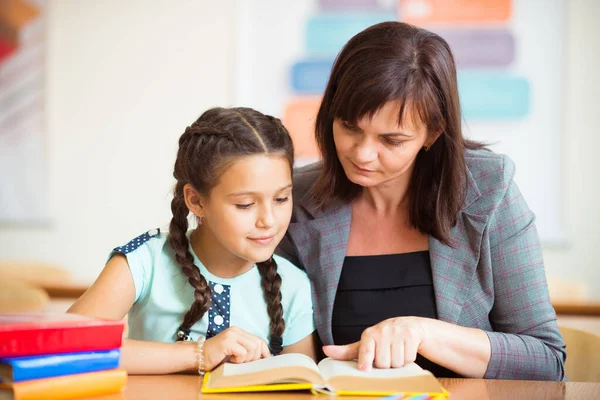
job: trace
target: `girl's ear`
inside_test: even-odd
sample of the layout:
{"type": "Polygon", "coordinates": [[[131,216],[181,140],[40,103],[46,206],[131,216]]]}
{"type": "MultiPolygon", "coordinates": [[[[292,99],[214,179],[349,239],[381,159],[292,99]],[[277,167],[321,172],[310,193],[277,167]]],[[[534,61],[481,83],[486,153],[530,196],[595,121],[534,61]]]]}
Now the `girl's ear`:
{"type": "Polygon", "coordinates": [[[197,217],[201,219],[204,217],[204,209],[202,203],[203,202],[201,194],[189,183],[184,185],[183,192],[185,203],[188,209],[197,217]]]}

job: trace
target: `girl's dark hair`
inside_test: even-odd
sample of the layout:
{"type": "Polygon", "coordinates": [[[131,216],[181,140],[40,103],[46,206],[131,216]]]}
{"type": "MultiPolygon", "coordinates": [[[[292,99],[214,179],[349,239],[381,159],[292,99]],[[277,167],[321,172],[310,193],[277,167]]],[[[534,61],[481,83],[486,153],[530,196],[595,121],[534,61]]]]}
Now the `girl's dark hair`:
{"type": "Polygon", "coordinates": [[[464,150],[482,148],[482,144],[463,139],[461,128],[461,117],[455,64],[450,48],[444,39],[434,33],[401,22],[385,22],[370,27],[354,36],[344,47],[335,61],[316,120],[316,140],[322,156],[323,171],[310,192],[319,207],[324,208],[335,199],[350,202],[361,192],[361,187],[348,179],[337,156],[333,136],[333,123],[336,118],[354,124],[364,117],[371,117],[389,101],[399,101],[401,105],[397,122],[402,123],[405,111],[408,106],[415,121],[426,125],[429,134],[442,133],[428,151],[423,150],[417,155],[408,191],[410,225],[448,245],[452,245],[450,230],[456,223],[457,217],[466,196],[467,174],[464,150]]]}
{"type": "MultiPolygon", "coordinates": [[[[205,112],[190,126],[185,131],[179,140],[179,146],[173,174],[176,180],[171,208],[173,216],[170,225],[169,243],[183,272],[194,289],[194,301],[185,315],[179,330],[188,335],[193,325],[200,320],[210,307],[211,289],[195,264],[190,249],[187,235],[189,211],[185,203],[183,189],[186,184],[190,184],[200,193],[207,196],[217,183],[222,173],[239,157],[258,154],[279,154],[287,159],[291,169],[293,165],[293,147],[291,137],[279,120],[249,108],[213,108],[205,112]]],[[[285,327],[281,302],[281,280],[275,260],[271,256],[269,260],[257,263],[270,321],[270,347],[273,354],[278,354],[281,350],[281,337],[285,327]]]]}

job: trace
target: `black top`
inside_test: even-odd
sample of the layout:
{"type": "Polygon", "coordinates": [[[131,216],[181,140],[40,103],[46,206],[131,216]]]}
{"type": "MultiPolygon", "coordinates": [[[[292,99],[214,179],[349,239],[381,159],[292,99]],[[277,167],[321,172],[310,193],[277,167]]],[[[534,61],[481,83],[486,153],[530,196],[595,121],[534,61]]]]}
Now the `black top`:
{"type": "MultiPolygon", "coordinates": [[[[366,256],[346,256],[344,262],[333,309],[332,322],[332,332],[335,345],[342,345],[359,341],[362,333],[365,329],[389,318],[403,316],[417,316],[438,319],[428,250],[412,253],[366,256]]],[[[416,363],[425,369],[430,371],[437,377],[457,377],[457,374],[418,355],[416,363]]]]}

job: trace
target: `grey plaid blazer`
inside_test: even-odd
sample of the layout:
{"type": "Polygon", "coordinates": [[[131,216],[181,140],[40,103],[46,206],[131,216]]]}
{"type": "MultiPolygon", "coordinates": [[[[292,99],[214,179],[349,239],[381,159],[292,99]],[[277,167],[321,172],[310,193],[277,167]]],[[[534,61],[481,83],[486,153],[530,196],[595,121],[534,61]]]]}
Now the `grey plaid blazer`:
{"type": "MultiPolygon", "coordinates": [[[[534,221],[535,217],[528,207],[513,179],[515,168],[510,158],[486,150],[466,151],[466,160],[468,171],[468,192],[456,225],[451,232],[457,246],[452,249],[430,236],[429,247],[438,319],[463,326],[485,330],[491,343],[491,358],[484,378],[502,379],[564,380],[565,344],[556,324],[556,315],[549,298],[540,243],[534,221]]],[[[316,163],[296,170],[294,174],[294,211],[288,232],[276,252],[306,271],[312,283],[316,325],[323,344],[333,344],[331,324],[333,306],[347,246],[351,219],[351,208],[349,204],[336,203],[324,210],[317,210],[306,195],[320,172],[320,164],[316,163]]]]}

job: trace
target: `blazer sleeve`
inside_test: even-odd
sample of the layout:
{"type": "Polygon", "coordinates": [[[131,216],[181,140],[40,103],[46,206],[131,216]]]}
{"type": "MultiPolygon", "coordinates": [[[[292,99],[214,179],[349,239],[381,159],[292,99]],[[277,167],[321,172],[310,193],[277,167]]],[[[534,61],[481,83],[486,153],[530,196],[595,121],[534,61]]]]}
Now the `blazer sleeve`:
{"type": "Polygon", "coordinates": [[[564,368],[566,357],[565,345],[561,334],[558,329],[555,311],[550,301],[546,279],[541,246],[535,224],[535,216],[528,207],[517,186],[513,181],[514,165],[509,159],[504,157],[504,182],[506,182],[506,192],[491,217],[488,227],[490,240],[490,255],[494,286],[494,304],[490,314],[490,321],[494,332],[487,332],[491,345],[491,357],[484,377],[490,379],[520,379],[561,381],[566,379],[564,368]]]}

